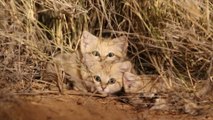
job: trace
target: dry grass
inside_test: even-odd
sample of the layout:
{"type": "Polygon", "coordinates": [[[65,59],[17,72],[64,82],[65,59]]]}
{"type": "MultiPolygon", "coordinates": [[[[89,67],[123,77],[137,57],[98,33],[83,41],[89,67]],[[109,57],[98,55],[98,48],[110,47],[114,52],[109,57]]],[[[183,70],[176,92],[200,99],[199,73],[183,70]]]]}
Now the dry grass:
{"type": "Polygon", "coordinates": [[[30,91],[33,87],[42,89],[42,86],[38,86],[32,81],[37,81],[34,76],[40,73],[44,68],[44,62],[51,60],[51,56],[58,50],[73,51],[77,49],[78,41],[82,30],[87,29],[98,36],[111,37],[123,34],[128,36],[130,45],[128,55],[136,63],[136,69],[142,74],[149,74],[156,73],[165,77],[165,80],[172,80],[175,78],[181,81],[189,81],[189,86],[194,86],[194,81],[201,79],[206,79],[213,75],[213,11],[213,2],[208,0],[141,0],[90,0],[83,2],[80,0],[1,0],[0,3],[0,57],[0,89],[4,89],[9,88],[18,91],[30,91]],[[14,83],[18,83],[18,86],[11,87],[14,83]]]}

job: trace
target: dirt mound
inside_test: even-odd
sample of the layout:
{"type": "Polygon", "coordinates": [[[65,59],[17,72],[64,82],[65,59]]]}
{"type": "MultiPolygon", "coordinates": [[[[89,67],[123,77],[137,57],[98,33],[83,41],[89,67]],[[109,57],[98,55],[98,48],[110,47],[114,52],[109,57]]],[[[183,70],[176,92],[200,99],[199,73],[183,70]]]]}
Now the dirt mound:
{"type": "Polygon", "coordinates": [[[99,98],[84,96],[62,95],[58,96],[54,95],[50,95],[46,96],[42,96],[20,97],[0,97],[0,116],[1,120],[72,120],[70,119],[77,120],[101,120],[99,119],[106,120],[138,120],[151,119],[155,120],[161,119],[168,120],[172,119],[191,120],[209,120],[213,119],[213,115],[206,111],[206,115],[193,116],[185,114],[173,114],[160,111],[153,111],[145,109],[138,111],[132,107],[109,98],[99,98]]]}
{"type": "Polygon", "coordinates": [[[83,97],[57,96],[49,96],[44,97],[40,96],[41,97],[32,97],[24,98],[25,100],[22,98],[18,100],[1,100],[0,105],[0,118],[3,118],[3,120],[68,120],[72,119],[77,120],[91,120],[89,119],[98,120],[102,119],[107,120],[112,120],[110,119],[117,120],[126,120],[131,119],[129,115],[125,114],[125,110],[121,110],[112,104],[108,106],[104,101],[83,97]]]}

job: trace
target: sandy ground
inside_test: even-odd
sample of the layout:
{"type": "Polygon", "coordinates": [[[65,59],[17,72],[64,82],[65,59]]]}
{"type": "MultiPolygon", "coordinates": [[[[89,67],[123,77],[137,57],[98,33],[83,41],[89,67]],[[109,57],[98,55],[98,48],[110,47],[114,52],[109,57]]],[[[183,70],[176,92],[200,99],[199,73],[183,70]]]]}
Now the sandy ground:
{"type": "Polygon", "coordinates": [[[6,95],[0,95],[0,120],[169,120],[173,119],[178,120],[176,119],[185,120],[213,120],[213,115],[211,111],[207,111],[203,112],[203,114],[196,116],[185,114],[178,114],[174,113],[174,114],[163,111],[156,111],[145,109],[141,110],[137,110],[131,106],[117,101],[111,98],[104,98],[73,95],[47,95],[25,96],[15,96],[17,97],[6,95]]]}

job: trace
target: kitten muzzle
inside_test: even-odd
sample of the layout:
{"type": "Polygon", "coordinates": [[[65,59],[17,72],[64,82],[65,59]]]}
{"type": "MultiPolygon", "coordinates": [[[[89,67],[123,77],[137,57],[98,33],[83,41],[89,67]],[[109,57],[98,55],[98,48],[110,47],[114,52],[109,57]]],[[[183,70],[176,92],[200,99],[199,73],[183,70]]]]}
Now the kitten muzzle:
{"type": "Polygon", "coordinates": [[[101,85],[102,90],[104,91],[106,89],[107,85],[108,84],[103,84],[105,85],[101,85]]]}
{"type": "Polygon", "coordinates": [[[101,62],[105,61],[106,57],[100,57],[100,62],[101,62]]]}

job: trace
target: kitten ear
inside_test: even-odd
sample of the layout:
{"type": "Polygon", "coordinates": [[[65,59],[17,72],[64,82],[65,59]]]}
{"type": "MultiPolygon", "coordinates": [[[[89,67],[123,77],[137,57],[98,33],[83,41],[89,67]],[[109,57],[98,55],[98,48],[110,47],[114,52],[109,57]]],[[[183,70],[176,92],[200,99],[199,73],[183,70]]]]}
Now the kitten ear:
{"type": "Polygon", "coordinates": [[[115,38],[112,40],[115,44],[116,42],[116,46],[117,44],[119,48],[123,51],[124,51],[125,54],[127,51],[128,44],[128,40],[127,36],[119,36],[121,37],[115,38]]]}
{"type": "Polygon", "coordinates": [[[134,74],[129,72],[125,72],[123,78],[129,81],[133,81],[138,79],[137,78],[138,76],[134,74]]]}
{"type": "Polygon", "coordinates": [[[83,31],[82,35],[80,39],[80,44],[81,52],[84,53],[88,50],[88,47],[92,47],[93,45],[97,44],[98,38],[99,37],[94,36],[94,35],[87,31],[83,31]]]}
{"type": "Polygon", "coordinates": [[[125,86],[128,86],[129,89],[130,87],[135,85],[133,84],[138,80],[138,76],[129,72],[125,72],[123,77],[123,81],[125,86]]]}
{"type": "Polygon", "coordinates": [[[118,67],[121,72],[130,72],[132,68],[132,65],[130,61],[124,61],[126,62],[117,63],[118,67]]]}

